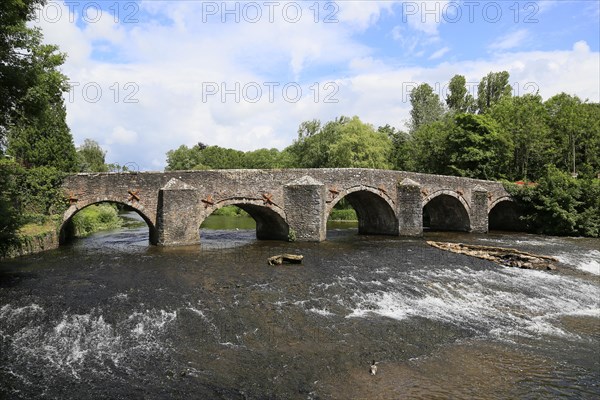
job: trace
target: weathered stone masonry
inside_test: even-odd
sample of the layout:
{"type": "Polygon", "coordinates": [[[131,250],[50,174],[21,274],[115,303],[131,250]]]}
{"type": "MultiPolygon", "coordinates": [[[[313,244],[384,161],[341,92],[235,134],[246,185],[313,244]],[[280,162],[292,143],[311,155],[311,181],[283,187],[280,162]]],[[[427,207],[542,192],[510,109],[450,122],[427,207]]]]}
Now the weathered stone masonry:
{"type": "Polygon", "coordinates": [[[478,232],[488,232],[488,214],[497,205],[512,205],[512,200],[500,183],[474,179],[383,170],[359,169],[288,169],[284,170],[232,170],[82,174],[67,177],[63,185],[71,204],[63,219],[65,225],[78,210],[89,205],[104,202],[124,203],[140,214],[148,224],[151,243],[162,245],[186,245],[199,243],[199,227],[207,216],[223,206],[236,205],[248,212],[256,221],[258,239],[286,240],[292,233],[298,241],[321,241],[326,239],[326,222],[331,210],[342,198],[346,198],[356,211],[359,219],[359,233],[412,236],[422,235],[424,214],[432,228],[478,232]]]}

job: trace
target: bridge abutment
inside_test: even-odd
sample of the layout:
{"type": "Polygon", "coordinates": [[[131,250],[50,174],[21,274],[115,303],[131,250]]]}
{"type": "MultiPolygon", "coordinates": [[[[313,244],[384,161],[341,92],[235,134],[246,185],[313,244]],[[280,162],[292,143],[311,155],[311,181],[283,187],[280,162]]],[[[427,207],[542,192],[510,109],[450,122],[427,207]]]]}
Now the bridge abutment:
{"type": "Polygon", "coordinates": [[[421,188],[418,183],[410,179],[407,178],[398,184],[398,198],[397,205],[398,209],[399,233],[400,236],[422,236],[423,232],[423,216],[421,192],[421,188]]]}
{"type": "Polygon", "coordinates": [[[284,199],[286,214],[290,231],[290,236],[295,238],[298,241],[323,241],[326,237],[326,194],[325,185],[308,176],[305,176],[284,186],[284,199]]]}

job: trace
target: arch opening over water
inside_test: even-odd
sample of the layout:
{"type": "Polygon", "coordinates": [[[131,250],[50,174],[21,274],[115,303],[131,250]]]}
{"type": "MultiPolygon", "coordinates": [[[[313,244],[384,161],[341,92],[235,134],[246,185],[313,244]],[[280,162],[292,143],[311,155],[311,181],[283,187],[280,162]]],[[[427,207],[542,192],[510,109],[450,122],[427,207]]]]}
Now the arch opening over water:
{"type": "Polygon", "coordinates": [[[509,199],[500,199],[492,205],[488,215],[488,224],[489,230],[509,231],[518,232],[523,232],[528,231],[527,223],[520,218],[523,214],[521,207],[516,202],[509,199]]]}
{"type": "Polygon", "coordinates": [[[261,204],[257,201],[248,202],[250,201],[229,200],[218,204],[207,212],[200,224],[200,230],[208,217],[216,211],[227,206],[235,206],[246,212],[254,221],[256,226],[256,238],[259,240],[280,240],[285,241],[289,240],[289,226],[285,219],[285,215],[282,210],[275,206],[270,206],[261,204]]]}
{"type": "Polygon", "coordinates": [[[466,205],[458,198],[452,195],[446,193],[442,193],[435,196],[431,197],[425,203],[423,209],[423,226],[432,230],[447,231],[461,231],[468,232],[471,228],[470,220],[466,205]]]}
{"type": "Polygon", "coordinates": [[[148,228],[148,239],[150,244],[157,245],[158,237],[155,225],[152,221],[143,211],[124,202],[109,200],[99,200],[101,201],[91,202],[81,207],[77,207],[76,209],[70,208],[65,212],[59,232],[59,244],[62,245],[66,244],[76,238],[76,230],[73,222],[73,218],[82,211],[92,206],[107,204],[117,205],[127,212],[135,212],[144,221],[148,228]]]}
{"type": "Polygon", "coordinates": [[[368,235],[390,235],[397,236],[399,233],[399,223],[392,204],[390,200],[383,197],[376,190],[368,188],[354,188],[343,193],[328,206],[327,216],[328,218],[337,203],[343,199],[349,203],[355,211],[358,219],[358,233],[368,235]]]}

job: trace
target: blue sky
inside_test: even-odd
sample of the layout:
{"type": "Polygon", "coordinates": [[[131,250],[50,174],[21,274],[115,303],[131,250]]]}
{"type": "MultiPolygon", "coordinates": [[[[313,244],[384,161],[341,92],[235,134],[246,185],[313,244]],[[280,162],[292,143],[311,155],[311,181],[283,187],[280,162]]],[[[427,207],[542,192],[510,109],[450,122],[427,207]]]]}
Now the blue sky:
{"type": "Polygon", "coordinates": [[[163,170],[168,150],[200,142],[245,150],[276,147],[282,149],[294,140],[299,123],[314,118],[326,121],[341,115],[356,115],[375,126],[388,124],[404,129],[410,108],[407,96],[411,88],[424,81],[433,85],[443,99],[447,82],[455,74],[464,74],[473,87],[487,72],[509,70],[515,95],[538,91],[545,99],[563,91],[596,102],[600,101],[600,2],[596,0],[498,1],[273,1],[237,2],[181,0],[159,1],[50,1],[40,13],[37,24],[42,28],[47,42],[59,45],[69,56],[63,70],[73,84],[72,92],[66,97],[68,120],[77,145],[90,137],[107,149],[107,161],[140,166],[140,170],[163,170]]]}

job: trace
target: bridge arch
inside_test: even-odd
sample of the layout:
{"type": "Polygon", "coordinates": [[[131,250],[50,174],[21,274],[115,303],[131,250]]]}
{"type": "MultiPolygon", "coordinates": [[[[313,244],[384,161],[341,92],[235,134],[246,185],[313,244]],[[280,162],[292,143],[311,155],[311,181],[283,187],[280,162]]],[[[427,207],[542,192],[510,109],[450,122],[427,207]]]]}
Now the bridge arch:
{"type": "Polygon", "coordinates": [[[444,189],[434,192],[423,199],[423,223],[431,228],[435,230],[464,231],[469,232],[471,228],[470,207],[463,197],[454,191],[444,189]]]}
{"type": "Polygon", "coordinates": [[[256,223],[256,235],[258,240],[289,240],[289,227],[285,213],[282,208],[274,204],[265,204],[264,200],[241,198],[234,198],[221,201],[205,209],[199,221],[199,227],[203,223],[205,219],[218,209],[227,206],[237,206],[246,212],[253,218],[256,223]]]}
{"type": "Polygon", "coordinates": [[[108,196],[104,198],[79,202],[75,205],[71,205],[64,213],[62,223],[59,232],[59,244],[65,244],[73,235],[71,222],[74,215],[80,211],[92,205],[96,205],[106,203],[123,205],[128,210],[136,212],[144,221],[147,225],[149,230],[149,241],[152,245],[157,244],[158,238],[155,222],[150,218],[146,209],[143,205],[129,202],[124,202],[122,199],[108,196]]]}
{"type": "Polygon", "coordinates": [[[395,205],[391,198],[384,192],[380,189],[362,185],[358,185],[346,189],[339,192],[336,196],[328,205],[326,211],[326,220],[328,218],[335,205],[340,201],[345,198],[355,210],[358,218],[359,234],[388,235],[398,236],[399,232],[399,222],[395,211],[395,205]]]}
{"type": "Polygon", "coordinates": [[[520,217],[524,214],[518,203],[511,196],[503,196],[493,201],[488,208],[488,224],[489,230],[518,231],[527,231],[527,225],[520,217]]]}

